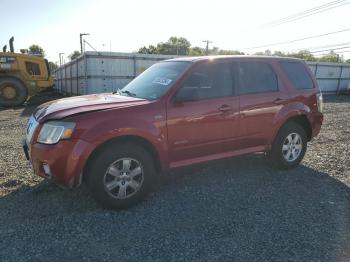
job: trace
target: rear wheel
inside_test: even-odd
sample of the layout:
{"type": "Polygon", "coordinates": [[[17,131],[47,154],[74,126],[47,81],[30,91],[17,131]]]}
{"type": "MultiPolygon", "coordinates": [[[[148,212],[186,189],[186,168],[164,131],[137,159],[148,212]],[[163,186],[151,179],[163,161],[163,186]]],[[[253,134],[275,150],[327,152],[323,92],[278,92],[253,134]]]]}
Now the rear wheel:
{"type": "Polygon", "coordinates": [[[28,94],[27,88],[24,86],[22,82],[17,79],[13,78],[9,78],[7,77],[5,78],[1,78],[0,81],[0,105],[3,106],[8,107],[15,106],[19,106],[21,105],[27,100],[28,94]]]}
{"type": "Polygon", "coordinates": [[[104,206],[108,208],[117,209],[126,208],[135,204],[141,200],[149,191],[151,186],[154,181],[153,177],[155,172],[153,160],[149,153],[141,147],[131,144],[110,146],[106,148],[95,157],[92,160],[87,169],[87,184],[94,198],[104,206]]]}
{"type": "Polygon", "coordinates": [[[286,169],[292,168],[298,165],[302,160],[306,152],[307,146],[307,138],[305,130],[299,125],[295,123],[291,122],[286,124],[282,127],[278,133],[272,146],[272,149],[269,155],[270,160],[273,165],[279,168],[286,169]]]}

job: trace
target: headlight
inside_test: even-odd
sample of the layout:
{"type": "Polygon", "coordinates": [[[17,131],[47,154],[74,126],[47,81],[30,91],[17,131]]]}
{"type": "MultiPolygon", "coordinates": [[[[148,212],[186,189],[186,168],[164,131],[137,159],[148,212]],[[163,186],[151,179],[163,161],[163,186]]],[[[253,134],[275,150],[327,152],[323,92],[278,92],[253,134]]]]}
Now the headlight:
{"type": "Polygon", "coordinates": [[[71,122],[55,121],[50,121],[46,123],[45,123],[41,129],[38,137],[37,142],[45,144],[53,144],[57,143],[62,139],[69,139],[74,131],[75,123],[71,122]]]}

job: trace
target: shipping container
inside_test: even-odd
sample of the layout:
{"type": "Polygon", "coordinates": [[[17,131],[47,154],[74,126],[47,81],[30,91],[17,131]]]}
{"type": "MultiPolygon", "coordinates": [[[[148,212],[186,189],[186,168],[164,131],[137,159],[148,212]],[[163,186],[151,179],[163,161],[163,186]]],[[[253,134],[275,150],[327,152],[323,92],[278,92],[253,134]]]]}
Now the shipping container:
{"type": "MultiPolygon", "coordinates": [[[[80,95],[97,93],[112,92],[124,86],[150,66],[157,62],[176,57],[169,55],[152,55],[133,53],[99,52],[92,52],[88,51],[76,59],[60,67],[54,72],[56,80],[55,89],[62,93],[72,95],[80,95]]],[[[341,93],[350,91],[350,64],[340,63],[312,62],[306,62],[315,76],[323,93],[341,93]]]]}
{"type": "Polygon", "coordinates": [[[314,74],[323,93],[342,93],[350,91],[350,63],[341,63],[319,62],[307,62],[311,70],[314,74]]]}
{"type": "Polygon", "coordinates": [[[164,60],[174,58],[174,56],[162,55],[152,55],[132,53],[98,52],[85,52],[84,55],[79,56],[78,58],[58,68],[54,73],[56,80],[55,89],[62,93],[73,95],[79,95],[97,93],[111,92],[123,87],[139,74],[155,63],[164,60]]]}

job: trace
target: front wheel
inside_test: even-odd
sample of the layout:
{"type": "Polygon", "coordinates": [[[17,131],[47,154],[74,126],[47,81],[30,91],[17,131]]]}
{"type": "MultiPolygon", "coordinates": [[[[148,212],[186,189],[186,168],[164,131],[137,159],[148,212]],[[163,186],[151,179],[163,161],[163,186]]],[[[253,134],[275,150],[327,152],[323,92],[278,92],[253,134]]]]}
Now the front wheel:
{"type": "Polygon", "coordinates": [[[289,169],[294,167],[298,165],[302,160],[306,152],[307,146],[307,137],[304,129],[299,125],[295,123],[291,122],[286,124],[282,127],[278,133],[272,146],[271,152],[269,153],[269,157],[272,164],[276,167],[283,169],[289,169]]]}
{"type": "Polygon", "coordinates": [[[118,209],[126,208],[131,206],[143,199],[150,189],[151,185],[154,181],[153,179],[155,171],[154,167],[153,160],[149,153],[141,147],[131,144],[125,144],[123,145],[112,145],[106,148],[95,157],[88,166],[87,171],[87,184],[94,198],[107,208],[118,209]]]}

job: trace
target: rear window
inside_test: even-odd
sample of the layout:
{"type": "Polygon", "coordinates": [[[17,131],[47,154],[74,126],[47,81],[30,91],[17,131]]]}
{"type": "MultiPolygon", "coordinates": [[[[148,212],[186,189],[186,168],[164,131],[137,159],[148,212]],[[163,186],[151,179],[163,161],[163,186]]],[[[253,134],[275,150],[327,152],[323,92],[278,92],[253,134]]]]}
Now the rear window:
{"type": "Polygon", "coordinates": [[[269,92],[273,92],[278,91],[278,81],[276,76],[271,67],[267,64],[259,62],[240,62],[239,77],[240,75],[240,94],[249,94],[269,92]]]}
{"type": "Polygon", "coordinates": [[[286,73],[290,82],[292,83],[295,88],[300,90],[303,89],[312,89],[313,87],[313,82],[307,70],[306,69],[304,64],[299,62],[280,62],[281,65],[283,69],[286,73]]]}

